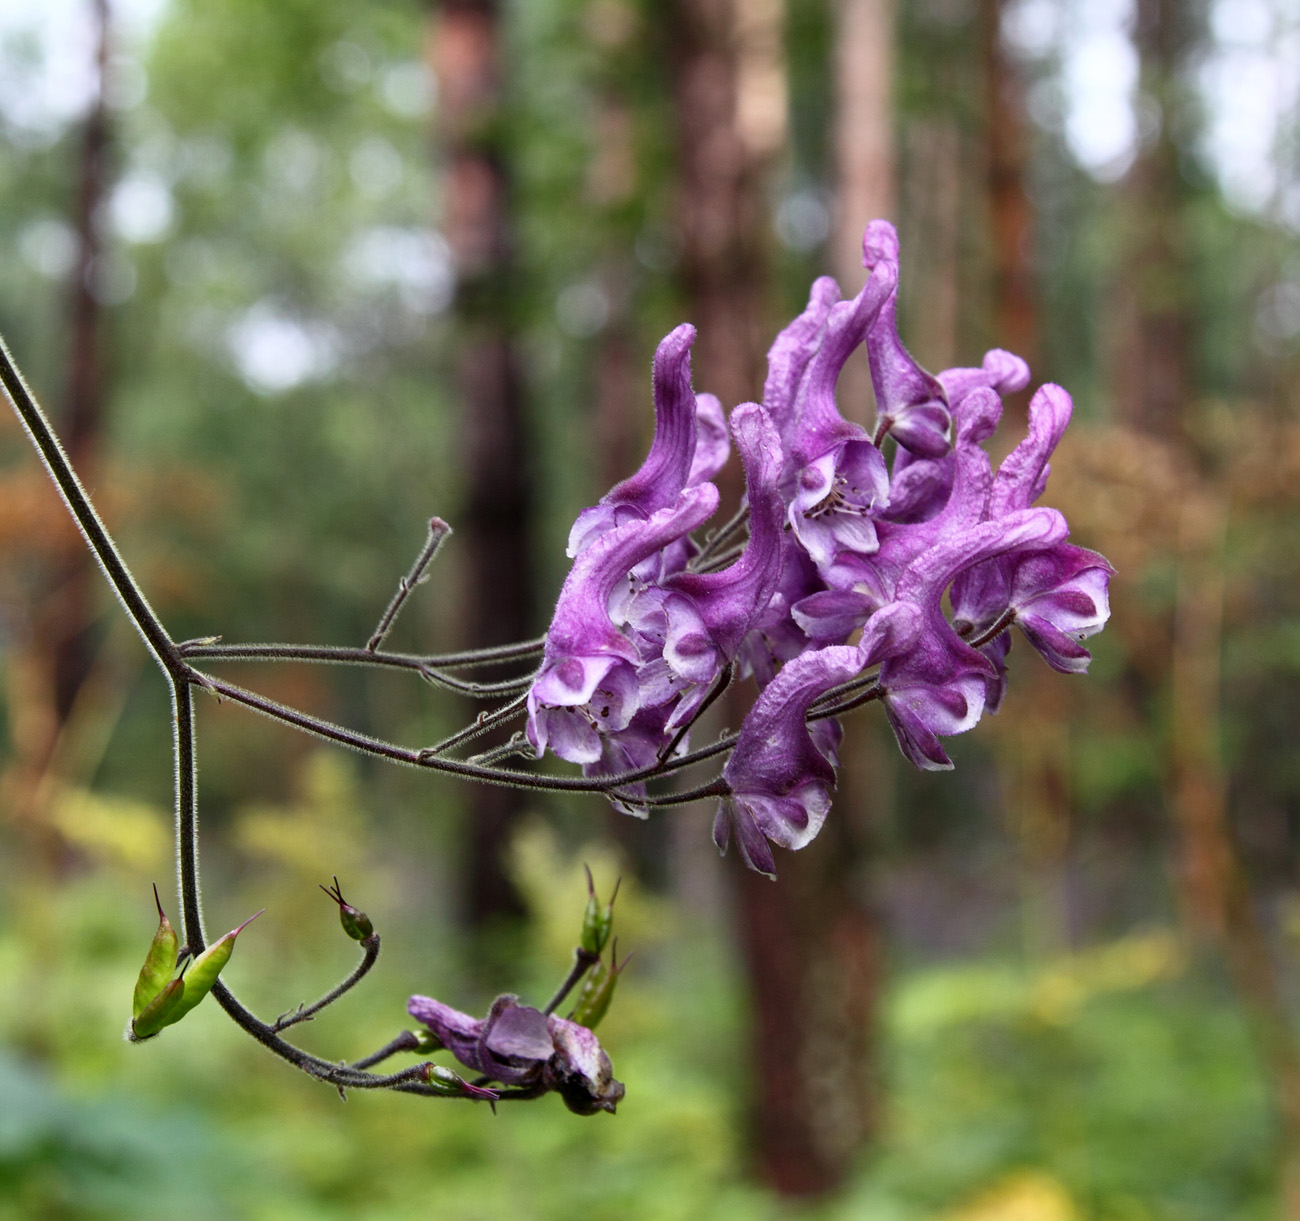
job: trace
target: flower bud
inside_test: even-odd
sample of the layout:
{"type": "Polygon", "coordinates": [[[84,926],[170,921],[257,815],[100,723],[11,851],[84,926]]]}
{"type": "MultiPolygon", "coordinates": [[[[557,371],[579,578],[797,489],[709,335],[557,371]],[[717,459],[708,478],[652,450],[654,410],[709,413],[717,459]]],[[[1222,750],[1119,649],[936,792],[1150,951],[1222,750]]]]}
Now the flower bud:
{"type": "Polygon", "coordinates": [[[495,1102],[499,1096],[497,1091],[474,1085],[466,1081],[454,1072],[439,1065],[427,1064],[425,1079],[441,1096],[452,1097],[464,1097],[495,1102]]]}
{"type": "Polygon", "coordinates": [[[416,1041],[415,1047],[410,1050],[422,1053],[428,1053],[444,1049],[445,1045],[430,1031],[424,1029],[413,1032],[416,1041]]]}
{"type": "Polygon", "coordinates": [[[155,884],[154,895],[159,919],[159,923],[135,986],[132,1007],[133,1024],[140,1019],[145,1010],[169,985],[175,972],[178,955],[178,936],[163,911],[155,884]]]}
{"type": "Polygon", "coordinates": [[[335,875],[332,888],[328,888],[322,885],[321,889],[335,901],[339,908],[340,922],[346,934],[355,941],[362,942],[369,940],[374,934],[374,927],[366,913],[348,904],[343,898],[337,878],[335,875]]]}
{"type": "Polygon", "coordinates": [[[585,866],[589,896],[585,909],[580,940],[581,949],[590,954],[600,955],[609,939],[612,926],[612,909],[621,881],[621,877],[616,884],[609,903],[603,906],[598,901],[589,867],[585,866]]]}

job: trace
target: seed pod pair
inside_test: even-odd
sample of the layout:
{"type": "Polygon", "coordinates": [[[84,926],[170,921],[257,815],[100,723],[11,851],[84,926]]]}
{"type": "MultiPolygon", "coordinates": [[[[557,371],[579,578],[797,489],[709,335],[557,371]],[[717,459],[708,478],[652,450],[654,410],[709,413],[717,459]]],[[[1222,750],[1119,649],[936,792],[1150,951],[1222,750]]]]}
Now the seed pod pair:
{"type": "Polygon", "coordinates": [[[154,892],[159,918],[159,925],[136,983],[133,999],[133,1014],[128,1036],[131,1041],[140,1041],[151,1037],[180,1020],[210,992],[231,956],[237,936],[260,912],[223,936],[190,961],[176,974],[179,961],[178,937],[163,911],[155,885],[154,892]]]}
{"type": "Polygon", "coordinates": [[[612,908],[621,883],[621,878],[616,882],[613,893],[608,904],[602,906],[597,897],[590,868],[584,865],[589,895],[584,914],[580,942],[581,949],[590,954],[597,955],[601,954],[609,939],[612,927],[612,908]]]}
{"type": "Polygon", "coordinates": [[[584,981],[576,999],[574,1008],[568,1019],[592,1031],[608,1011],[620,975],[631,956],[626,956],[620,964],[617,959],[617,940],[615,940],[608,965],[603,958],[599,959],[584,981]]]}

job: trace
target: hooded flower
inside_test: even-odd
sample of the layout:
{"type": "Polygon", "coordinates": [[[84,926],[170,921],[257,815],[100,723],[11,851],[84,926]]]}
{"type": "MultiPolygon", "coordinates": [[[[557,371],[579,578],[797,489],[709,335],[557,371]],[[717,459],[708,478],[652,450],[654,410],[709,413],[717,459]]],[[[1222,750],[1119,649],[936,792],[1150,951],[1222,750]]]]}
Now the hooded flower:
{"type": "Polygon", "coordinates": [[[806,717],[812,704],[831,689],[856,677],[864,668],[907,649],[917,633],[919,618],[913,607],[899,606],[882,611],[868,624],[859,647],[837,646],[809,652],[789,661],[760,695],[744,721],[735,747],[722,773],[730,792],[720,803],[712,832],[719,849],[725,852],[733,834],[746,865],[773,878],[775,869],[770,843],[797,850],[812,840],[824,822],[834,784],[838,726],[828,718],[808,723],[806,717]]]}
{"type": "Polygon", "coordinates": [[[1068,531],[1063,516],[1051,509],[1029,509],[953,532],[909,564],[897,583],[897,600],[917,608],[922,630],[907,653],[884,660],[879,677],[887,715],[904,755],[915,765],[926,770],[950,769],[953,765],[937,739],[971,729],[984,711],[989,680],[996,678],[995,667],[987,657],[964,641],[943,616],[942,599],[947,588],[964,568],[994,558],[1029,555],[1047,550],[1063,540],[1068,531]]]}
{"type": "MultiPolygon", "coordinates": [[[[1048,550],[1002,556],[968,568],[953,582],[952,601],[955,625],[969,636],[978,636],[1009,616],[1049,665],[1061,672],[1083,672],[1091,657],[1080,641],[1102,629],[1109,615],[1108,584],[1114,569],[1098,554],[1062,541],[1048,550]]],[[[1049,460],[1069,422],[1073,406],[1068,394],[1058,386],[1044,385],[1031,400],[1028,435],[1003,462],[992,483],[984,516],[993,523],[1026,510],[1044,491],[1050,469],[1049,460]]],[[[984,647],[997,672],[988,692],[989,706],[996,711],[1005,688],[1005,659],[1010,639],[1003,633],[984,647]]]]}
{"type": "Polygon", "coordinates": [[[920,457],[935,458],[946,454],[950,445],[951,422],[947,392],[940,381],[920,367],[901,342],[897,331],[896,306],[899,247],[897,233],[891,223],[879,219],[868,224],[863,241],[863,264],[874,277],[883,266],[891,269],[895,287],[881,307],[866,338],[867,349],[878,412],[875,436],[878,441],[888,432],[902,446],[920,457]]]}
{"type": "Polygon", "coordinates": [[[611,597],[633,568],[706,520],[716,509],[718,493],[711,483],[684,490],[674,504],[643,519],[635,518],[601,535],[579,554],[563,587],[548,631],[541,669],[528,694],[528,737],[540,757],[548,745],[558,756],[579,763],[595,763],[601,756],[600,734],[625,729],[640,705],[638,669],[641,659],[634,645],[610,618],[611,597]]]}
{"type": "Polygon", "coordinates": [[[671,506],[689,482],[703,482],[726,462],[725,428],[720,462],[716,440],[711,428],[714,400],[706,410],[706,429],[710,430],[706,464],[717,461],[711,473],[694,472],[697,442],[697,400],[691,388],[690,351],[697,331],[689,324],[680,325],[661,341],[653,363],[653,389],[656,421],[654,439],[645,461],[636,473],[610,490],[597,505],[581,511],[571,530],[567,554],[575,557],[602,534],[631,520],[647,518],[656,511],[671,506]]]}
{"type": "Polygon", "coordinates": [[[793,606],[793,617],[814,641],[822,644],[844,640],[874,612],[895,599],[901,577],[918,557],[953,533],[982,520],[993,480],[991,465],[980,443],[993,433],[1002,408],[995,393],[983,388],[965,397],[955,415],[958,439],[951,457],[941,460],[951,465],[950,485],[942,509],[920,522],[880,521],[877,526],[879,545],[873,554],[842,553],[823,572],[830,588],[813,594],[793,606]]]}
{"type": "Polygon", "coordinates": [[[736,656],[748,631],[772,598],[781,574],[783,505],[778,487],[783,460],[778,435],[764,410],[753,403],[739,406],[731,415],[732,430],[745,467],[751,534],[743,554],[727,568],[714,572],[682,572],[637,596],[629,610],[629,619],[642,639],[653,641],[657,656],[647,657],[642,673],[642,702],[654,706],[675,698],[678,702],[665,727],[671,731],[690,719],[719,673],[736,656]]]}
{"type": "Polygon", "coordinates": [[[838,550],[867,553],[875,549],[876,537],[871,514],[888,500],[888,472],[880,452],[861,427],[842,418],[835,403],[835,385],[843,365],[872,324],[897,281],[892,265],[881,265],[853,301],[839,303],[830,310],[821,344],[806,370],[798,396],[796,425],[791,444],[794,485],[788,512],[791,527],[819,570],[832,563],[838,550]]]}
{"type": "Polygon", "coordinates": [[[821,345],[824,328],[831,309],[840,300],[840,291],[835,279],[822,276],[813,283],[806,309],[779,334],[769,350],[767,358],[768,371],[763,393],[763,404],[777,428],[784,448],[789,451],[793,440],[798,392],[808,366],[821,345]]]}
{"type": "Polygon", "coordinates": [[[612,1113],[624,1094],[624,1086],[612,1077],[612,1064],[594,1034],[588,1028],[520,1004],[514,995],[498,996],[485,1019],[475,1019],[428,996],[414,995],[408,1002],[408,1013],[427,1027],[461,1064],[495,1082],[540,1094],[554,1090],[560,1093],[569,1108],[579,1114],[612,1113]]]}

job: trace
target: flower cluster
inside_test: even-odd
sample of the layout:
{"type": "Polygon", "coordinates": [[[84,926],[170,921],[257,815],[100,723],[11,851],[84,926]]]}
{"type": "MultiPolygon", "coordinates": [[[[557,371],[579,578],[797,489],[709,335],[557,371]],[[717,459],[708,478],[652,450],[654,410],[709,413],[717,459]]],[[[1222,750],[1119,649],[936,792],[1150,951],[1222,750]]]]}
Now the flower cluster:
{"type": "MultiPolygon", "coordinates": [[[[1030,370],[1020,358],[997,349],[979,366],[929,374],[909,355],[897,332],[898,240],[892,225],[876,220],[863,237],[866,286],[848,301],[829,277],[814,282],[807,308],[778,336],[769,353],[763,403],[739,405],[730,415],[730,437],[745,467],[748,540],[742,549],[731,548],[732,527],[723,527],[701,546],[690,537],[718,508],[714,477],[729,457],[728,433],[717,398],[692,392],[689,359],[695,329],[681,325],[662,341],[654,361],[655,439],[642,468],[578,517],[569,540],[573,562],[547,635],[542,665],[528,695],[528,738],[540,758],[546,749],[598,776],[647,770],[686,745],[686,732],[708,698],[734,673],[753,676],[760,690],[724,769],[714,838],[723,851],[733,836],[748,866],[774,875],[771,843],[797,849],[815,837],[829,809],[840,731],[833,711],[843,703],[880,699],[905,757],[922,769],[952,767],[939,738],[968,730],[1002,702],[1012,624],[1057,671],[1082,672],[1090,659],[1081,641],[1102,628],[1108,616],[1109,563],[1070,542],[1062,514],[1034,504],[1045,488],[1050,458],[1069,421],[1072,401],[1060,386],[1042,385],[1030,404],[1028,434],[995,471],[982,446],[1000,421],[1002,394],[1026,387],[1030,370]],[[878,411],[873,433],[844,418],[835,402],[838,374],[859,344],[866,347],[878,411]]],[[[621,806],[636,814],[643,787],[620,789],[621,806]]]]}

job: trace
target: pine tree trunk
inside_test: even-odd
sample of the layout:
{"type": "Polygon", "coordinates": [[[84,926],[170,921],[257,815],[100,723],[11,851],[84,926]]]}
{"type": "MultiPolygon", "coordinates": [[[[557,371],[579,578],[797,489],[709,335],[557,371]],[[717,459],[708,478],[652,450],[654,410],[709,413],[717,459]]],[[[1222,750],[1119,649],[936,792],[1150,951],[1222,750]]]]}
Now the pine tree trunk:
{"type": "MultiPolygon", "coordinates": [[[[756,1174],[776,1190],[791,1196],[823,1195],[843,1182],[867,1130],[874,1092],[871,1032],[878,950],[874,925],[858,898],[858,855],[850,843],[850,817],[838,808],[817,841],[799,853],[780,853],[776,884],[736,867],[739,935],[748,969],[752,1005],[750,1138],[756,1174]]],[[[691,319],[698,327],[695,385],[717,393],[728,408],[756,396],[762,383],[763,311],[767,289],[761,186],[765,143],[745,121],[744,81],[753,78],[745,57],[767,41],[751,9],[722,0],[675,0],[671,8],[674,86],[679,145],[679,216],[684,239],[683,274],[691,319]]],[[[737,725],[744,706],[735,703],[726,714],[737,725]]]]}
{"type": "MultiPolygon", "coordinates": [[[[524,395],[515,340],[509,321],[510,268],[509,185],[497,133],[503,104],[501,11],[495,0],[438,0],[429,52],[439,87],[439,133],[443,164],[444,232],[453,251],[458,277],[456,300],[465,500],[456,530],[465,560],[464,619],[466,644],[474,647],[523,639],[531,628],[533,593],[529,524],[532,495],[524,416],[524,395]]],[[[522,914],[522,903],[504,867],[503,852],[522,805],[517,791],[476,784],[469,789],[470,821],[466,905],[472,924],[522,914]]]]}

